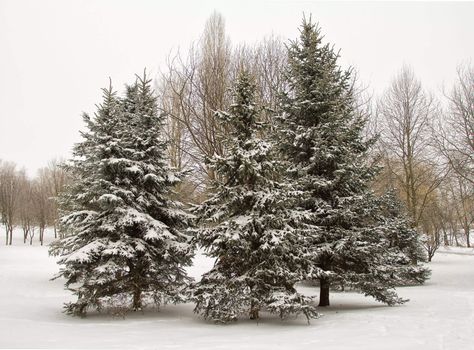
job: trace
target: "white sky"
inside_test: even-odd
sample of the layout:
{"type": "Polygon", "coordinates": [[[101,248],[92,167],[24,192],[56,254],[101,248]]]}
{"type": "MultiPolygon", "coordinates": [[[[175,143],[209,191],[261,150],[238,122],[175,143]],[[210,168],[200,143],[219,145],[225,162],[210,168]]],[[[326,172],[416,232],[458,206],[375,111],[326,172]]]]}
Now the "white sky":
{"type": "Polygon", "coordinates": [[[207,19],[215,9],[225,17],[227,32],[233,43],[245,42],[252,43],[271,33],[292,39],[296,38],[303,13],[312,14],[313,19],[319,22],[327,40],[341,50],[341,64],[355,66],[364,82],[377,94],[383,91],[404,63],[410,64],[426,88],[439,93],[443,85],[450,86],[455,78],[457,65],[474,58],[474,2],[416,3],[280,1],[181,1],[177,0],[161,1],[118,0],[78,1],[67,0],[47,1],[0,0],[0,159],[14,161],[33,175],[53,157],[68,156],[72,145],[80,139],[78,131],[83,128],[81,112],[94,112],[94,104],[100,101],[100,88],[108,86],[108,76],[112,78],[115,87],[120,91],[124,83],[132,81],[135,73],[141,73],[144,67],[156,74],[171,49],[181,48],[184,52],[190,42],[199,38],[207,19]]]}

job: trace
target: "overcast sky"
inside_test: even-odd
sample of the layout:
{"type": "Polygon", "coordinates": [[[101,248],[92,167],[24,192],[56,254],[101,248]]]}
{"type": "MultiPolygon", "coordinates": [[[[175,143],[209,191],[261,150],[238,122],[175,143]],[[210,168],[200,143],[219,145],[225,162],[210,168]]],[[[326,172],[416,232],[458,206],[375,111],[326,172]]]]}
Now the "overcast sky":
{"type": "Polygon", "coordinates": [[[156,75],[170,50],[179,48],[186,49],[191,42],[199,38],[207,18],[216,10],[226,18],[226,30],[233,43],[245,42],[252,43],[272,33],[287,38],[296,39],[303,12],[312,15],[313,19],[319,22],[327,40],[341,50],[341,64],[355,66],[364,82],[377,94],[384,90],[404,63],[410,64],[425,87],[439,93],[442,87],[451,85],[455,78],[457,65],[474,58],[474,2],[454,3],[358,2],[268,1],[144,1],[132,0],[88,1],[0,0],[0,159],[14,161],[31,175],[53,157],[69,155],[72,145],[80,139],[78,131],[82,126],[81,112],[94,112],[94,104],[100,101],[100,88],[107,86],[109,75],[119,90],[145,67],[156,75]]]}

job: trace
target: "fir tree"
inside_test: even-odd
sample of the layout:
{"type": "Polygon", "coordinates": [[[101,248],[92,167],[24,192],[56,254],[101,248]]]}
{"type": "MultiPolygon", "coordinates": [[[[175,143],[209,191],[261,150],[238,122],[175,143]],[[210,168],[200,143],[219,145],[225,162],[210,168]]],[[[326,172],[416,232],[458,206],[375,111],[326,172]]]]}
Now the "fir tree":
{"type": "Polygon", "coordinates": [[[322,44],[322,36],[318,27],[305,19],[301,29],[300,38],[289,46],[287,75],[289,91],[282,98],[282,114],[277,118],[280,149],[288,165],[287,178],[294,184],[300,199],[295,208],[310,213],[306,219],[312,230],[305,229],[301,234],[306,240],[308,249],[312,250],[311,259],[313,268],[308,273],[308,278],[320,281],[320,307],[329,305],[329,286],[349,286],[390,305],[405,302],[393,292],[399,276],[403,274],[407,265],[401,262],[400,256],[403,252],[390,246],[388,234],[389,227],[369,186],[378,171],[367,163],[367,152],[375,141],[362,138],[366,120],[356,111],[350,70],[344,71],[338,65],[338,55],[331,46],[322,44]]]}
{"type": "Polygon", "coordinates": [[[297,217],[285,209],[285,201],[292,199],[281,196],[286,193],[276,180],[279,170],[278,163],[272,159],[272,145],[259,137],[263,125],[257,121],[261,109],[254,104],[254,87],[248,74],[242,72],[234,90],[234,102],[230,108],[230,112],[219,112],[218,116],[227,130],[227,134],[222,138],[226,156],[214,156],[209,162],[220,181],[213,182],[213,195],[196,210],[200,215],[201,225],[197,233],[197,242],[206,249],[208,255],[216,259],[214,267],[204,275],[201,281],[194,286],[193,299],[196,303],[195,311],[216,322],[227,322],[237,319],[242,313],[249,313],[250,319],[258,319],[260,310],[264,309],[277,314],[283,319],[286,315],[303,313],[309,319],[318,315],[310,304],[311,299],[296,292],[295,283],[301,280],[306,261],[299,237],[292,226],[297,217]]]}
{"type": "Polygon", "coordinates": [[[75,146],[73,158],[67,168],[75,180],[61,200],[61,228],[66,236],[52,244],[50,254],[59,255],[60,273],[56,276],[66,278],[66,287],[77,296],[77,301],[65,305],[66,313],[85,316],[87,309],[94,308],[100,311],[103,307],[123,305],[134,310],[140,310],[147,301],[158,305],[163,302],[182,300],[182,289],[189,282],[183,267],[191,263],[191,253],[188,236],[185,232],[190,217],[180,209],[181,205],[171,200],[173,186],[180,180],[167,165],[165,155],[166,144],[162,139],[161,130],[163,117],[158,113],[150,81],[144,76],[128,89],[125,99],[119,99],[111,88],[104,91],[104,100],[93,118],[83,115],[88,131],[82,133],[84,140],[75,146]]]}
{"type": "Polygon", "coordinates": [[[396,285],[405,285],[422,284],[428,279],[431,273],[429,269],[420,263],[427,262],[427,256],[422,244],[419,233],[414,229],[412,224],[407,216],[404,212],[402,205],[395,195],[392,189],[384,195],[377,199],[380,211],[379,216],[379,220],[384,223],[386,235],[388,240],[390,249],[393,251],[395,260],[394,263],[400,266],[397,276],[398,280],[396,285]]]}

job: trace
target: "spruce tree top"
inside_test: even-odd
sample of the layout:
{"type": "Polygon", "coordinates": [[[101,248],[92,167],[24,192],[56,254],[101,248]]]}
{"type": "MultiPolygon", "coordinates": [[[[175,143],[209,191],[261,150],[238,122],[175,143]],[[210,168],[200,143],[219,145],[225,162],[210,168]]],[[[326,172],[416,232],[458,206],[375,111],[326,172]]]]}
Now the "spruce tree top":
{"type": "Polygon", "coordinates": [[[352,88],[351,70],[342,70],[338,64],[339,56],[329,44],[322,45],[322,37],[319,27],[304,19],[299,40],[292,42],[288,50],[288,67],[287,71],[288,91],[283,97],[282,106],[282,115],[276,118],[280,123],[281,151],[290,162],[289,172],[306,184],[299,186],[317,192],[317,196],[329,202],[335,201],[339,197],[349,197],[366,190],[369,182],[377,171],[368,167],[364,159],[369,148],[374,140],[364,140],[362,132],[366,122],[365,118],[356,112],[352,88]]]}

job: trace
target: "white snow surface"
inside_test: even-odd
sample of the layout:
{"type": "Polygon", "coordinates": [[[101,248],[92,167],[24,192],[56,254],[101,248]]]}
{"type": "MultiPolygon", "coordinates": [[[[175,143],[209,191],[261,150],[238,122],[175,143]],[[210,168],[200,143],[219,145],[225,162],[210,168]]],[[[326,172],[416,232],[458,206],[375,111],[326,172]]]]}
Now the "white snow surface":
{"type": "MultiPolygon", "coordinates": [[[[354,292],[331,293],[331,306],[318,310],[325,315],[313,321],[308,325],[304,317],[282,321],[275,316],[263,312],[258,323],[244,318],[230,325],[217,325],[203,320],[193,312],[193,304],[164,306],[159,311],[150,309],[129,314],[124,318],[113,317],[109,314],[92,313],[86,318],[71,317],[62,313],[62,303],[73,299],[69,292],[63,289],[63,280],[49,281],[58,270],[55,258],[49,257],[46,246],[41,247],[36,239],[33,246],[23,244],[20,231],[15,231],[14,246],[0,246],[0,348],[99,349],[230,349],[362,349],[366,350],[393,349],[401,350],[412,349],[474,349],[474,250],[459,248],[440,249],[430,264],[433,272],[432,279],[424,286],[398,288],[399,296],[411,299],[406,305],[389,307],[354,292]]],[[[197,278],[212,266],[212,261],[201,254],[197,254],[193,267],[189,268],[190,275],[197,278]]],[[[315,287],[303,286],[300,291],[309,294],[316,294],[315,287]]],[[[46,231],[46,242],[52,241],[52,231],[46,231]]]]}

